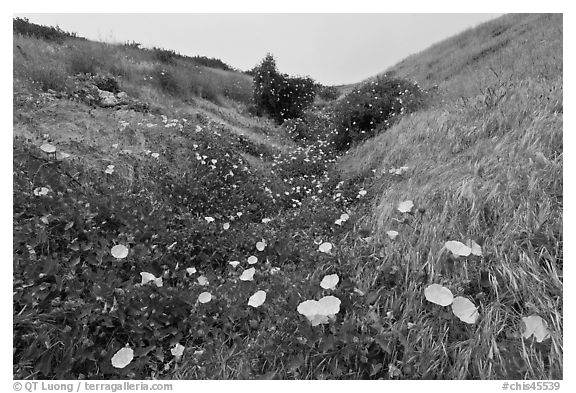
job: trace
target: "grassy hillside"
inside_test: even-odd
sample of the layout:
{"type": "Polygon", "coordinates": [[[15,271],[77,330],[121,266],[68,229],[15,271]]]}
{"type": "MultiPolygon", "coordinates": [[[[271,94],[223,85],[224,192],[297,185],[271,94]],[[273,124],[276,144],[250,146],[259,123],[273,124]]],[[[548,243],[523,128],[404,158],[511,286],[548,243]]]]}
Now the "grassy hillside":
{"type": "MultiPolygon", "coordinates": [[[[432,281],[445,283],[463,293],[473,294],[481,284],[481,272],[488,272],[495,290],[486,297],[478,299],[484,316],[477,331],[465,342],[455,341],[448,333],[449,323],[434,327],[419,310],[419,302],[413,298],[419,284],[407,279],[392,300],[404,304],[402,319],[427,327],[411,341],[412,357],[427,353],[426,371],[463,378],[471,373],[481,378],[503,375],[536,378],[561,376],[562,366],[563,199],[562,166],[563,152],[562,15],[507,15],[442,42],[397,64],[388,71],[415,80],[424,85],[438,85],[439,97],[433,107],[405,118],[386,132],[354,149],[338,163],[340,168],[348,177],[372,178],[372,208],[366,219],[380,241],[385,241],[387,230],[398,230],[402,240],[387,248],[382,261],[395,264],[408,277],[410,269],[423,269],[432,281]],[[546,320],[552,333],[550,344],[545,348],[519,346],[512,329],[526,314],[538,314],[546,320]],[[482,260],[468,263],[447,260],[442,251],[446,240],[477,239],[484,253],[482,260]],[[396,205],[407,198],[425,211],[404,223],[397,220],[396,205]],[[389,173],[390,168],[409,167],[409,174],[401,176],[389,173]],[[454,357],[446,357],[441,348],[446,348],[454,357]]],[[[364,266],[358,274],[358,280],[373,281],[374,270],[364,266]]]]}
{"type": "Polygon", "coordinates": [[[158,90],[162,93],[181,100],[201,98],[224,105],[227,99],[247,104],[251,98],[252,78],[242,73],[211,68],[199,65],[191,58],[172,56],[170,51],[160,49],[152,50],[143,50],[131,45],[114,45],[77,39],[68,39],[63,43],[48,41],[38,38],[15,34],[14,39],[14,63],[15,77],[30,78],[36,82],[44,89],[63,90],[71,87],[68,77],[78,73],[87,73],[113,76],[122,82],[123,89],[130,94],[156,104],[163,96],[158,96],[158,90]]]}
{"type": "Polygon", "coordinates": [[[253,81],[246,74],[198,65],[193,59],[124,45],[96,43],[50,30],[51,39],[14,33],[14,109],[13,372],[15,378],[192,379],[558,379],[563,377],[562,128],[562,16],[508,15],[436,45],[388,70],[425,86],[428,105],[413,114],[398,113],[391,127],[342,155],[332,147],[332,103],[322,101],[304,130],[316,137],[294,141],[286,128],[248,114],[253,81]],[[434,282],[471,301],[479,314],[478,320],[467,324],[447,308],[427,300],[426,293],[434,282]],[[524,336],[523,318],[535,315],[543,318],[550,336],[540,342],[524,336]],[[457,257],[445,247],[447,241],[478,242],[483,256],[457,257]],[[416,207],[400,213],[398,203],[412,200],[416,207]],[[117,364],[118,354],[130,353],[126,366],[117,364]],[[43,151],[46,143],[56,147],[55,155],[43,151]]]}
{"type": "Polygon", "coordinates": [[[517,80],[525,80],[539,77],[543,78],[550,77],[555,78],[562,75],[562,39],[563,35],[561,14],[509,14],[454,36],[400,62],[385,72],[405,76],[417,81],[426,88],[436,85],[450,97],[471,96],[483,92],[480,90],[493,85],[498,81],[505,82],[511,77],[517,80]]]}

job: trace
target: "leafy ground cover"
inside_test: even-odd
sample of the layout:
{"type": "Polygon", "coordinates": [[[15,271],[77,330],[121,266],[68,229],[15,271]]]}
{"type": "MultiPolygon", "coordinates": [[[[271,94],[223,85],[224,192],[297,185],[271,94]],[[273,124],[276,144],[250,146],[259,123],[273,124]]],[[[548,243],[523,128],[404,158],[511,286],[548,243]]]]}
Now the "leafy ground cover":
{"type": "MultiPolygon", "coordinates": [[[[290,152],[276,152],[272,147],[257,148],[246,138],[239,142],[236,136],[203,117],[192,120],[90,108],[19,86],[15,99],[20,118],[29,119],[31,124],[20,124],[14,145],[14,239],[15,375],[20,378],[163,377],[172,376],[176,365],[170,351],[176,343],[188,349],[177,369],[182,370],[193,349],[215,362],[223,342],[242,347],[278,321],[261,311],[251,311],[246,302],[255,290],[254,286],[239,279],[241,270],[246,269],[250,255],[257,257],[255,279],[267,295],[266,308],[274,304],[272,313],[299,328],[287,311],[306,293],[312,295],[322,290],[294,287],[293,282],[306,282],[318,263],[326,264],[329,257],[317,251],[316,239],[342,230],[332,222],[340,216],[345,199],[337,198],[340,206],[323,204],[318,196],[328,192],[326,172],[333,161],[300,148],[290,152]],[[71,108],[85,128],[82,143],[69,139],[77,123],[52,136],[35,127],[57,111],[63,118],[71,108]],[[113,368],[111,358],[128,343],[137,359],[121,370],[113,368]],[[272,176],[266,177],[250,168],[241,154],[252,154],[255,160],[271,159],[272,176]],[[210,291],[210,302],[198,302],[200,294],[210,291]],[[47,154],[47,146],[55,146],[56,160],[47,154]],[[102,125],[115,126],[111,133],[100,129],[102,125]],[[240,266],[231,266],[230,261],[240,261],[240,266]]],[[[264,370],[250,366],[235,377],[259,376],[264,370]]],[[[198,377],[217,378],[226,376],[194,369],[198,377]]],[[[53,121],[65,125],[61,117],[53,121]]],[[[44,122],[47,131],[53,125],[44,122]]]]}

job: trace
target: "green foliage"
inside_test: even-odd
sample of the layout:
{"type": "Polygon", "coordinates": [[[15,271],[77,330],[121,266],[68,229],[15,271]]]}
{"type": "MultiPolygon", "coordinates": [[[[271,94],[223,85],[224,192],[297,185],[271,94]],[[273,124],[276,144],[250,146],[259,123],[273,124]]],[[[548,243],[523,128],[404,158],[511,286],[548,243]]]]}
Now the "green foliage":
{"type": "MultiPolygon", "coordinates": [[[[223,70],[228,71],[235,71],[232,67],[225,63],[220,59],[197,55],[195,56],[184,56],[172,50],[154,47],[150,50],[156,60],[164,64],[173,65],[176,63],[176,59],[182,59],[194,65],[223,70]]],[[[132,42],[132,43],[126,45],[133,48],[137,48],[140,44],[132,42]]]]}
{"type": "Polygon", "coordinates": [[[326,101],[333,101],[337,99],[340,95],[340,92],[337,87],[333,86],[325,86],[318,91],[318,96],[322,99],[326,101]]]}
{"type": "Polygon", "coordinates": [[[306,138],[307,134],[307,127],[303,119],[299,118],[295,118],[286,120],[282,124],[282,128],[284,128],[292,140],[297,141],[301,140],[306,138]]]}
{"type": "Polygon", "coordinates": [[[234,68],[225,63],[221,60],[216,58],[209,58],[205,56],[200,56],[199,55],[190,57],[191,61],[198,65],[228,71],[234,71],[234,68]]]}
{"type": "Polygon", "coordinates": [[[266,160],[270,160],[275,156],[276,150],[265,144],[261,143],[257,143],[250,140],[250,139],[243,136],[238,136],[238,143],[241,150],[255,157],[258,157],[266,160]]]}
{"type": "Polygon", "coordinates": [[[348,150],[352,144],[375,136],[378,131],[386,130],[402,115],[411,113],[422,107],[424,94],[417,84],[401,79],[382,76],[373,81],[369,82],[348,94],[337,103],[334,109],[334,123],[336,131],[333,137],[333,142],[336,149],[340,151],[348,150]]]}
{"type": "Polygon", "coordinates": [[[121,91],[120,88],[118,81],[115,78],[111,77],[101,76],[97,76],[94,80],[94,84],[101,90],[117,93],[121,91]]]}
{"type": "Polygon", "coordinates": [[[290,119],[284,122],[282,126],[286,131],[291,139],[305,145],[319,141],[328,141],[331,136],[331,129],[333,126],[331,113],[327,110],[307,110],[302,113],[301,117],[290,119]]]}
{"type": "Polygon", "coordinates": [[[26,18],[17,17],[13,19],[13,32],[27,36],[34,37],[48,41],[51,41],[61,43],[70,38],[79,39],[85,39],[85,38],[77,36],[76,33],[71,33],[64,31],[57,26],[53,27],[39,25],[31,22],[26,18]]]}
{"type": "MultiPolygon", "coordinates": [[[[247,299],[255,290],[253,286],[239,281],[237,275],[227,267],[227,262],[254,254],[254,244],[264,237],[269,246],[258,255],[262,264],[269,258],[282,269],[292,270],[295,264],[314,266],[317,262],[312,244],[305,238],[294,239],[290,234],[296,225],[312,235],[333,234],[333,217],[340,214],[337,207],[317,201],[304,204],[300,214],[281,219],[269,228],[253,225],[263,218],[277,216],[281,208],[293,208],[293,199],[305,200],[307,193],[325,173],[329,160],[316,156],[319,152],[300,149],[296,154],[275,159],[278,176],[290,177],[295,190],[282,197],[280,203],[271,203],[272,196],[283,191],[248,168],[234,148],[209,133],[201,132],[185,145],[166,144],[159,159],[128,159],[132,175],[128,193],[126,181],[116,171],[110,175],[86,167],[80,162],[46,162],[35,154],[34,148],[21,140],[15,140],[14,203],[14,351],[15,376],[22,379],[32,374],[38,378],[139,378],[166,373],[165,364],[173,361],[169,349],[177,342],[204,349],[207,359],[214,359],[221,347],[215,344],[256,339],[273,326],[277,329],[301,329],[298,319],[286,318],[286,310],[294,309],[301,293],[312,296],[321,292],[316,283],[295,289],[283,274],[270,276],[259,266],[258,279],[270,296],[260,312],[246,306],[247,299]],[[191,265],[204,273],[210,282],[220,282],[215,300],[200,307],[195,300],[204,289],[184,272],[191,265]],[[135,349],[135,361],[121,371],[110,366],[110,357],[126,344],[135,349]],[[163,278],[163,288],[140,284],[139,272],[148,272],[163,278]],[[110,250],[116,244],[126,244],[130,250],[128,258],[119,261],[112,257],[110,250]],[[50,188],[49,195],[38,197],[31,190],[41,184],[50,188]],[[270,195],[261,190],[262,182],[272,188],[270,195]],[[229,230],[222,230],[221,222],[232,222],[229,230]],[[215,217],[217,223],[206,222],[205,216],[215,217]]],[[[296,345],[295,337],[273,334],[267,338],[287,349],[296,345]]],[[[320,337],[309,329],[310,349],[320,337]]],[[[263,372],[256,365],[249,375],[263,372]]],[[[341,296],[351,296],[351,286],[341,296]]]]}
{"type": "Polygon", "coordinates": [[[122,192],[123,182],[116,174],[106,175],[73,163],[45,163],[33,153],[30,147],[18,140],[15,179],[16,195],[14,203],[15,214],[14,307],[21,312],[15,321],[15,363],[22,367],[16,375],[25,376],[26,364],[33,365],[38,377],[114,376],[116,371],[107,366],[110,356],[126,342],[152,355],[152,361],[135,362],[127,373],[143,377],[146,372],[163,372],[162,368],[156,368],[174,340],[179,340],[188,332],[201,328],[202,318],[189,318],[200,290],[190,288],[194,281],[185,276],[183,268],[189,266],[217,271],[223,268],[236,250],[243,250],[256,239],[237,230],[225,232],[220,227],[206,222],[203,217],[209,215],[228,220],[242,210],[246,215],[234,225],[241,225],[253,215],[271,214],[274,206],[253,182],[259,179],[245,167],[240,158],[229,148],[220,147],[215,138],[207,135],[186,146],[188,154],[176,155],[172,149],[163,155],[163,162],[152,159],[142,162],[132,161],[133,177],[131,192],[122,192]],[[151,272],[165,279],[167,290],[138,285],[140,271],[151,272]],[[124,262],[115,261],[109,250],[117,242],[129,245],[132,255],[124,262]],[[32,193],[30,186],[36,183],[49,185],[49,196],[39,198],[32,193]],[[195,158],[196,149],[219,162],[213,170],[195,158]],[[83,183],[71,181],[68,173],[76,173],[83,183]],[[225,177],[231,170],[235,172],[232,180],[225,177]],[[50,345],[49,355],[41,348],[50,345]],[[70,205],[82,206],[71,210],[70,205]],[[159,249],[153,244],[164,244],[159,249]],[[177,247],[165,248],[174,243],[177,247]]]}
{"type": "Polygon", "coordinates": [[[175,58],[180,57],[182,57],[173,50],[169,50],[155,47],[151,50],[153,54],[155,59],[160,62],[166,64],[174,64],[175,62],[175,58]]]}
{"type": "Polygon", "coordinates": [[[318,85],[310,77],[290,77],[285,74],[281,74],[277,71],[274,57],[269,53],[255,69],[253,97],[255,107],[258,114],[269,114],[279,125],[288,119],[299,117],[307,107],[311,105],[314,99],[318,85]]]}

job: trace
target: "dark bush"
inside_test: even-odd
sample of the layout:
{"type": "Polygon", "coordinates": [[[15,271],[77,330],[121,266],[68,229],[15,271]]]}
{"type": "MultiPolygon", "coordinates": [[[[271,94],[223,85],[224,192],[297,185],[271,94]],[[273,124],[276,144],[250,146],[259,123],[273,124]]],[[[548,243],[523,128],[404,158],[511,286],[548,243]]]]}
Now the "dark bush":
{"type": "Polygon", "coordinates": [[[95,77],[94,84],[101,90],[107,91],[111,92],[116,93],[120,92],[120,88],[117,80],[111,77],[108,77],[100,76],[96,78],[95,77]]]}
{"type": "Polygon", "coordinates": [[[255,69],[253,99],[257,114],[269,114],[278,124],[282,124],[286,119],[296,118],[301,116],[305,109],[311,105],[314,99],[318,85],[310,77],[290,77],[285,74],[281,74],[277,71],[274,57],[269,53],[255,69]]]}
{"type": "Polygon", "coordinates": [[[76,33],[65,32],[57,26],[55,27],[51,27],[39,25],[31,22],[26,18],[17,18],[19,17],[13,19],[13,32],[24,35],[55,42],[62,43],[65,39],[70,38],[85,39],[85,38],[77,36],[76,33]]]}
{"type": "Polygon", "coordinates": [[[228,71],[234,71],[234,69],[225,63],[221,60],[216,58],[209,58],[205,56],[194,56],[190,58],[195,64],[206,67],[220,69],[228,71]]]}
{"type": "Polygon", "coordinates": [[[295,118],[301,116],[306,108],[310,106],[314,100],[316,93],[317,85],[311,78],[305,77],[285,77],[284,88],[279,90],[280,96],[280,110],[279,114],[281,119],[286,119],[295,118]]]}
{"type": "MultiPolygon", "coordinates": [[[[151,49],[144,49],[152,52],[156,60],[169,65],[175,64],[175,59],[181,59],[191,63],[197,66],[201,66],[229,71],[234,71],[234,68],[225,63],[221,60],[216,58],[211,58],[204,56],[186,56],[176,52],[173,50],[169,50],[155,47],[151,49]]],[[[139,49],[140,43],[133,42],[123,44],[126,46],[139,49]]]]}
{"type": "Polygon", "coordinates": [[[333,135],[332,139],[335,148],[339,151],[347,150],[352,144],[374,136],[377,132],[387,129],[402,115],[413,112],[421,107],[424,101],[424,93],[417,84],[403,79],[382,76],[373,81],[366,83],[357,89],[352,91],[337,103],[334,109],[334,124],[336,131],[333,135]]]}
{"type": "Polygon", "coordinates": [[[340,95],[340,91],[334,86],[325,86],[319,90],[318,95],[320,98],[326,101],[332,101],[337,99],[340,95]]]}
{"type": "Polygon", "coordinates": [[[178,56],[175,51],[158,48],[153,48],[152,51],[156,60],[160,61],[161,63],[168,64],[174,64],[175,60],[174,59],[178,56]]]}

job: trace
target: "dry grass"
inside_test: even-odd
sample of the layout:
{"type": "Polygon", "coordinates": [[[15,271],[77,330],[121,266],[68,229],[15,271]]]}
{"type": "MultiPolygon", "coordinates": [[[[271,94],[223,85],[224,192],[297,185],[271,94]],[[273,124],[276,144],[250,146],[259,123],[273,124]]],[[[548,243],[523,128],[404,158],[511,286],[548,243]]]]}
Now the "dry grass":
{"type": "MultiPolygon", "coordinates": [[[[380,242],[372,251],[384,255],[379,264],[396,266],[406,278],[402,292],[388,298],[382,308],[390,309],[395,301],[402,304],[398,326],[409,321],[420,327],[410,338],[402,359],[415,362],[416,375],[431,378],[512,378],[551,379],[562,378],[563,208],[562,158],[562,16],[519,16],[509,15],[448,40],[402,62],[393,68],[398,73],[426,83],[440,83],[443,103],[405,119],[386,132],[358,147],[341,160],[340,168],[349,177],[376,175],[372,189],[376,196],[367,219],[373,227],[380,242]],[[489,270],[495,290],[492,298],[481,301],[481,321],[469,330],[465,340],[453,335],[458,329],[450,322],[423,319],[422,297],[412,295],[420,290],[410,275],[421,270],[427,272],[429,281],[447,283],[466,295],[468,286],[478,282],[480,270],[489,270]],[[448,270],[441,250],[446,240],[464,240],[469,238],[482,243],[484,258],[480,261],[448,270]],[[552,340],[546,345],[535,346],[519,337],[521,317],[537,313],[548,322],[552,340]],[[410,227],[397,222],[396,204],[409,198],[426,211],[422,216],[414,217],[410,227]],[[510,43],[482,58],[471,54],[486,52],[482,47],[492,45],[482,37],[501,30],[498,40],[510,39],[510,43]],[[394,178],[386,172],[390,168],[405,165],[411,168],[411,174],[403,179],[394,178]],[[385,230],[400,231],[401,241],[393,244],[386,240],[385,230]],[[507,74],[497,76],[490,68],[507,74]],[[503,95],[499,101],[490,95],[503,95]]],[[[357,273],[358,279],[368,285],[378,266],[363,266],[357,273]]]]}
{"type": "Polygon", "coordinates": [[[65,90],[68,84],[67,77],[79,73],[110,75],[119,80],[122,89],[137,97],[158,100],[149,103],[160,107],[166,95],[176,96],[180,99],[203,98],[221,105],[227,105],[227,99],[249,104],[252,93],[252,78],[245,74],[199,66],[186,59],[176,59],[173,64],[165,64],[158,61],[154,56],[153,52],[145,51],[123,45],[116,45],[72,39],[65,41],[62,45],[19,35],[14,35],[13,48],[14,76],[25,79],[30,79],[39,83],[46,89],[65,90]],[[167,90],[156,76],[163,71],[170,75],[170,83],[167,90]],[[149,94],[151,90],[157,90],[164,93],[159,96],[149,94]]]}

